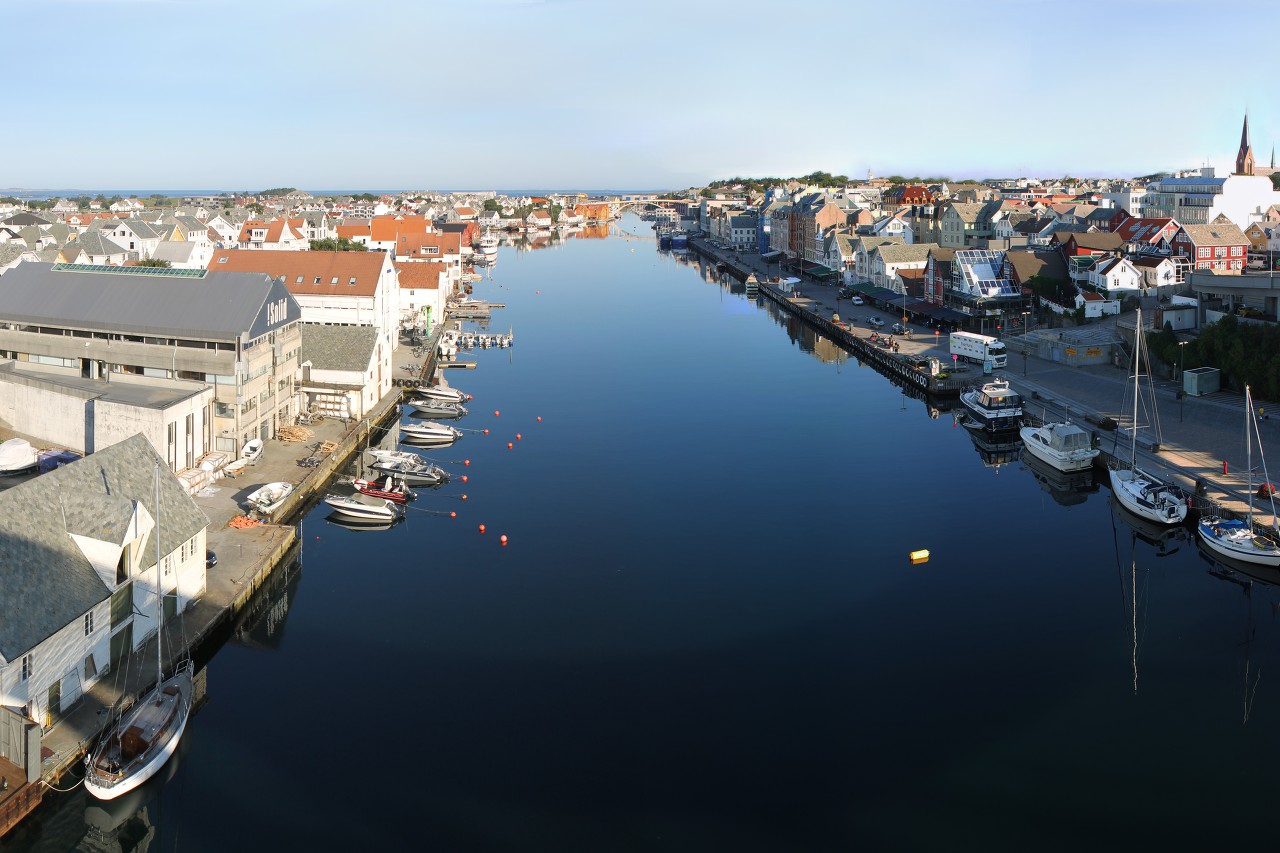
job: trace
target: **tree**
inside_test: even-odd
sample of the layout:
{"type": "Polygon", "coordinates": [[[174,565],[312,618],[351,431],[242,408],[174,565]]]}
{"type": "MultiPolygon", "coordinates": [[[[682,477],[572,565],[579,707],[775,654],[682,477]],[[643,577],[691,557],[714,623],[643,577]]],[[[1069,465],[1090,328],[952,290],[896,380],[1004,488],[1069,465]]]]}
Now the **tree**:
{"type": "Polygon", "coordinates": [[[314,239],[309,241],[309,246],[312,251],[367,251],[367,246],[361,243],[352,241],[345,237],[340,237],[336,239],[327,238],[325,239],[314,239]]]}
{"type": "Polygon", "coordinates": [[[262,190],[255,194],[255,195],[263,197],[284,196],[296,191],[296,188],[292,187],[276,187],[262,190]]]}
{"type": "Polygon", "coordinates": [[[147,258],[137,262],[136,266],[140,267],[161,268],[171,268],[172,264],[168,260],[153,258],[147,258]]]}
{"type": "Polygon", "coordinates": [[[550,214],[553,223],[558,221],[562,210],[562,206],[558,204],[552,204],[549,209],[550,214]]]}
{"type": "Polygon", "coordinates": [[[265,214],[265,207],[261,204],[257,202],[253,202],[247,206],[247,209],[259,215],[265,214]]]}
{"type": "Polygon", "coordinates": [[[490,212],[500,212],[502,208],[502,205],[494,199],[486,199],[483,203],[483,210],[490,212]]]}

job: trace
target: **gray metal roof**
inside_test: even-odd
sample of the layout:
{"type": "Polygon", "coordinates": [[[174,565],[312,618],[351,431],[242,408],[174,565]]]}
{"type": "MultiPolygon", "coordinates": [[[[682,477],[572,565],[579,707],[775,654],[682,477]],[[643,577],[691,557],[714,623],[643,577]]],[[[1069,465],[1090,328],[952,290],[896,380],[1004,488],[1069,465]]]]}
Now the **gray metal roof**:
{"type": "MultiPolygon", "coordinates": [[[[71,537],[70,533],[113,542],[122,541],[135,499],[156,517],[154,471],[160,466],[160,545],[162,553],[169,554],[209,524],[206,517],[141,434],[0,493],[0,655],[11,662],[109,598],[111,594],[71,537]]],[[[155,540],[149,536],[141,552],[143,568],[155,566],[155,540]]]]}
{"type": "Polygon", "coordinates": [[[369,367],[377,337],[377,331],[372,326],[343,326],[303,323],[299,325],[301,335],[299,363],[310,361],[313,368],[319,370],[364,371],[369,367]]]}
{"type": "Polygon", "coordinates": [[[128,268],[58,269],[46,263],[22,263],[6,274],[0,292],[0,322],[53,326],[140,335],[229,341],[248,331],[253,337],[265,331],[262,320],[266,301],[288,300],[288,320],[297,320],[301,313],[295,300],[282,285],[263,273],[243,273],[150,269],[145,273],[128,268]]]}

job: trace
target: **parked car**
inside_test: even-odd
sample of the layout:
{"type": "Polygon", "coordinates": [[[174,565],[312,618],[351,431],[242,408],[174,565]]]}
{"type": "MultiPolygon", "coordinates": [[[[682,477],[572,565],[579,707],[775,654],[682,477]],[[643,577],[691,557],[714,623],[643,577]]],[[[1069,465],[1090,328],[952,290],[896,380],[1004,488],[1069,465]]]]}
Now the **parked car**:
{"type": "Polygon", "coordinates": [[[206,550],[206,567],[207,569],[215,567],[218,561],[216,553],[211,550],[206,550]]]}
{"type": "Polygon", "coordinates": [[[863,299],[859,296],[854,295],[850,300],[853,305],[861,306],[865,304],[863,299]]]}
{"type": "Polygon", "coordinates": [[[900,323],[894,323],[891,328],[891,331],[896,334],[904,334],[908,331],[908,327],[900,323]]]}
{"type": "Polygon", "coordinates": [[[869,326],[876,328],[881,328],[886,324],[882,319],[873,316],[868,318],[867,322],[869,326]]]}

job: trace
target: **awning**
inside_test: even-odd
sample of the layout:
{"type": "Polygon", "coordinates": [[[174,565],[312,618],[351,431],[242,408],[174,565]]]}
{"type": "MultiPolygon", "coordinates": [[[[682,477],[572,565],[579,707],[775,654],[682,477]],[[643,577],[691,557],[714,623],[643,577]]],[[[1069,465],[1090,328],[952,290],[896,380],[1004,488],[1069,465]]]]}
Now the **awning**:
{"type": "Polygon", "coordinates": [[[767,261],[782,256],[783,252],[780,250],[771,250],[760,255],[761,259],[767,261]]]}

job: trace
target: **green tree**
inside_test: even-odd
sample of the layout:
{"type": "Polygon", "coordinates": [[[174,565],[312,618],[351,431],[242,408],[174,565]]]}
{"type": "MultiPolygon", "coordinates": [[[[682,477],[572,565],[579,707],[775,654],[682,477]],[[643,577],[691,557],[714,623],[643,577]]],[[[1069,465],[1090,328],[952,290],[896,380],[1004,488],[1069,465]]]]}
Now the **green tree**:
{"type": "Polygon", "coordinates": [[[263,215],[265,212],[265,207],[261,204],[257,202],[253,202],[247,206],[247,209],[258,215],[263,215]]]}
{"type": "Polygon", "coordinates": [[[322,239],[314,239],[309,241],[309,246],[312,251],[367,251],[367,246],[361,243],[352,241],[345,237],[340,237],[335,239],[330,238],[322,239]]]}
{"type": "Polygon", "coordinates": [[[163,268],[169,268],[173,265],[168,260],[153,258],[149,258],[138,261],[136,266],[140,267],[163,268]]]}
{"type": "Polygon", "coordinates": [[[486,199],[483,203],[483,210],[489,212],[501,212],[502,206],[496,199],[486,199]]]}

